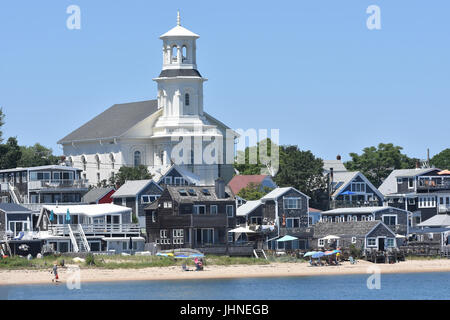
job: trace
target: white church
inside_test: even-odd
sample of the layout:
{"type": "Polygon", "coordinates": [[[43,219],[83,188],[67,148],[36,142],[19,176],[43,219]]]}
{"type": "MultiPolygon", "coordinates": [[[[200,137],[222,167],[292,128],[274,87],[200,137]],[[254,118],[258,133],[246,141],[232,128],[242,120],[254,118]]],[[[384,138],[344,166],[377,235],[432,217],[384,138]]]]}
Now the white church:
{"type": "Polygon", "coordinates": [[[90,184],[94,185],[104,180],[108,180],[116,174],[122,166],[132,166],[145,165],[155,177],[161,177],[170,168],[175,165],[196,178],[198,185],[212,185],[217,178],[222,177],[227,183],[233,175],[233,161],[235,153],[235,141],[237,134],[221,122],[204,111],[203,98],[203,83],[208,80],[202,77],[197,69],[196,50],[196,42],[198,35],[181,26],[179,14],[176,26],[159,37],[163,42],[163,66],[159,77],[152,79],[158,83],[157,99],[145,101],[119,104],[114,105],[60,140],[67,163],[82,170],[82,178],[88,179],[90,184]]]}

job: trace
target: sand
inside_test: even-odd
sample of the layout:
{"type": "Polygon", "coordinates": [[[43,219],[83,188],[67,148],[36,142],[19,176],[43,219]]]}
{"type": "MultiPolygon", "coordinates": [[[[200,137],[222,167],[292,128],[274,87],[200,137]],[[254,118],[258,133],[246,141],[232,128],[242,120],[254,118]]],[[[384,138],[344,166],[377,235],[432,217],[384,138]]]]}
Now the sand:
{"type": "MultiPolygon", "coordinates": [[[[392,264],[375,264],[360,260],[355,266],[346,261],[339,266],[332,266],[312,267],[307,263],[273,263],[266,265],[238,265],[224,266],[206,265],[204,271],[198,272],[193,271],[189,272],[182,271],[180,267],[158,267],[138,269],[80,269],[80,282],[122,281],[165,280],[202,279],[269,277],[306,276],[352,274],[367,274],[370,267],[378,267],[381,273],[439,272],[450,272],[450,259],[437,259],[435,260],[413,260],[392,264]]],[[[37,284],[51,283],[52,275],[49,270],[0,270],[0,285],[37,284]]],[[[70,265],[65,268],[59,268],[60,281],[64,283],[70,278],[73,272],[69,269],[70,265]]]]}

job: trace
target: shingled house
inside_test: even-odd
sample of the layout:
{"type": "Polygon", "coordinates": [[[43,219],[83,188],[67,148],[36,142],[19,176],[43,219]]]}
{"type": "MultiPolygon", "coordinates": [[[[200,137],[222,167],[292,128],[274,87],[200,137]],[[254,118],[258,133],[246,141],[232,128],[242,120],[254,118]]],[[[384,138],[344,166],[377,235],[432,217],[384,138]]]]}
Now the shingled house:
{"type": "Polygon", "coordinates": [[[408,223],[408,217],[412,214],[408,211],[396,208],[384,206],[385,207],[364,207],[342,208],[321,212],[321,220],[325,222],[364,221],[377,220],[382,221],[395,233],[407,236],[409,228],[408,223]]]}
{"type": "Polygon", "coordinates": [[[336,240],[327,240],[322,238],[332,235],[340,238],[337,241],[336,246],[346,250],[352,245],[363,250],[384,250],[397,247],[395,233],[381,221],[373,220],[371,221],[362,221],[340,222],[336,223],[332,222],[319,222],[314,227],[314,233],[313,240],[310,248],[318,250],[331,248],[333,243],[336,240]]]}
{"type": "Polygon", "coordinates": [[[225,253],[228,241],[233,241],[228,232],[236,226],[236,203],[234,194],[225,184],[223,180],[218,179],[215,186],[166,186],[160,198],[145,209],[146,213],[146,223],[147,241],[156,245],[162,250],[177,248],[191,248],[200,249],[204,252],[225,253]]]}

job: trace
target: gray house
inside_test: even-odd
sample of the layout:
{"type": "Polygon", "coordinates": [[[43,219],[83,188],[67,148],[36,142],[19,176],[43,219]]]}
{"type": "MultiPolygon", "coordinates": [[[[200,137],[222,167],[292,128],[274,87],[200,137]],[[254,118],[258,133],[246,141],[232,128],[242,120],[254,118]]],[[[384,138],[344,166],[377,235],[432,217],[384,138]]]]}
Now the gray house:
{"type": "Polygon", "coordinates": [[[381,221],[371,220],[373,221],[329,222],[319,222],[314,227],[314,234],[311,246],[312,249],[329,249],[334,246],[346,249],[352,245],[362,250],[379,250],[383,251],[387,249],[392,249],[397,247],[396,237],[393,231],[381,221]],[[333,242],[337,240],[328,240],[323,238],[331,235],[339,237],[336,243],[333,242]]]}
{"type": "Polygon", "coordinates": [[[145,213],[144,208],[156,200],[161,196],[163,189],[156,183],[150,179],[148,180],[138,180],[128,181],[117,190],[111,197],[115,205],[121,205],[132,209],[133,217],[137,218],[141,228],[145,228],[146,223],[145,220],[145,213]]]}
{"type": "MultiPolygon", "coordinates": [[[[0,203],[0,232],[2,235],[6,235],[13,238],[18,237],[21,232],[32,231],[33,229],[33,213],[26,208],[17,204],[11,203],[0,203]]],[[[0,235],[0,239],[2,238],[0,235]]]]}
{"type": "Polygon", "coordinates": [[[364,207],[342,208],[321,212],[321,219],[323,222],[366,221],[377,220],[382,221],[394,232],[398,234],[405,235],[409,234],[408,218],[411,213],[405,210],[386,206],[384,207],[364,207]]]}

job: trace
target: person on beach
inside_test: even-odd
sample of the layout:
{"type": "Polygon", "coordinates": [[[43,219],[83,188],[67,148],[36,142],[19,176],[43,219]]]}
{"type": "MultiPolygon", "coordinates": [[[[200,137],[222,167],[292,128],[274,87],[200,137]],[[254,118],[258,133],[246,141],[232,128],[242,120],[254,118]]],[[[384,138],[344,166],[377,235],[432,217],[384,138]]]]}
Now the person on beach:
{"type": "Polygon", "coordinates": [[[51,273],[53,273],[54,277],[52,280],[52,282],[58,282],[59,278],[58,273],[57,263],[55,262],[52,269],[51,273]]]}

